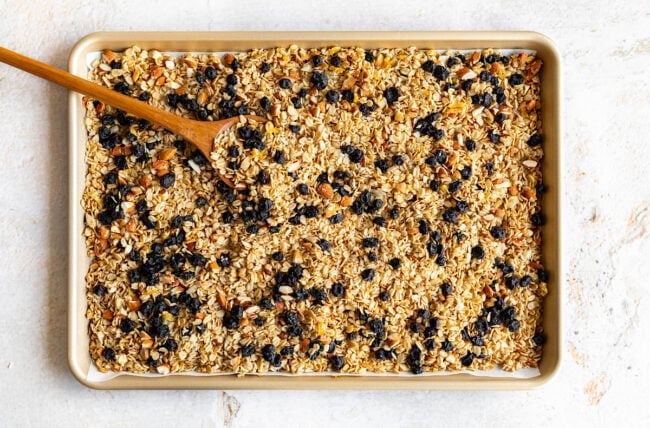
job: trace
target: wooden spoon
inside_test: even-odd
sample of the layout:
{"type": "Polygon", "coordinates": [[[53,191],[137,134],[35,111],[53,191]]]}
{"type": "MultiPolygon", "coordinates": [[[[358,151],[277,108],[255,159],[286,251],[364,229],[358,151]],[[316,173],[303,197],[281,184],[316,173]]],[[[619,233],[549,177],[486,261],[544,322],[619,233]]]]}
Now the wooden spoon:
{"type": "MultiPolygon", "coordinates": [[[[161,126],[181,136],[196,147],[208,160],[212,151],[215,137],[226,130],[239,121],[239,116],[217,121],[202,121],[187,119],[154,107],[136,99],[122,94],[79,77],[55,67],[0,47],[0,61],[72,90],[99,100],[105,103],[161,126]]],[[[259,116],[249,115],[243,117],[264,123],[267,119],[259,116]]]]}

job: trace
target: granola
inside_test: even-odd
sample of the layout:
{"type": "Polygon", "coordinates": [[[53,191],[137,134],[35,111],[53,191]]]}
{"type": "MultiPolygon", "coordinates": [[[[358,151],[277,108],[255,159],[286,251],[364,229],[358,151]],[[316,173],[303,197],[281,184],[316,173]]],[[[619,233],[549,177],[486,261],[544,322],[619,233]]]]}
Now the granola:
{"type": "Polygon", "coordinates": [[[176,114],[205,121],[253,113],[270,119],[262,124],[241,119],[236,127],[218,137],[210,160],[173,134],[95,100],[85,99],[88,140],[86,149],[87,173],[82,202],[85,213],[85,238],[91,263],[86,277],[91,358],[101,371],[234,373],[291,372],[387,373],[501,369],[509,371],[538,365],[544,338],[541,321],[547,279],[541,260],[542,147],[540,105],[540,60],[528,53],[505,55],[493,50],[458,53],[415,49],[301,48],[294,46],[229,54],[167,54],[134,46],[121,53],[106,51],[91,65],[91,80],[176,114]]]}

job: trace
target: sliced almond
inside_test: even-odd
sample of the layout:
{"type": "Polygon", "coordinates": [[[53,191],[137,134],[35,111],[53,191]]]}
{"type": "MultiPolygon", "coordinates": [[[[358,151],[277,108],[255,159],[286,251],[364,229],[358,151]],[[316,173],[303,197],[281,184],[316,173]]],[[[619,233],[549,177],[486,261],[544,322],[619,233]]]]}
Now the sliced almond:
{"type": "Polygon", "coordinates": [[[522,189],[522,195],[528,199],[532,199],[535,195],[535,191],[531,188],[527,186],[522,189]]]}
{"type": "Polygon", "coordinates": [[[166,149],[161,151],[158,155],[158,159],[161,160],[169,160],[173,158],[177,152],[177,148],[169,148],[171,149],[166,149]]]}
{"type": "Polygon", "coordinates": [[[324,211],[324,216],[328,218],[333,216],[335,215],[337,210],[335,205],[331,205],[331,204],[327,206],[324,211]]]}
{"type": "MultiPolygon", "coordinates": [[[[219,293],[217,293],[217,300],[219,304],[222,308],[225,308],[227,302],[225,294],[219,293]]],[[[216,266],[216,263],[215,264],[216,266]]]]}
{"type": "Polygon", "coordinates": [[[232,54],[228,53],[227,53],[223,56],[223,60],[224,64],[230,66],[233,62],[235,59],[235,58],[232,54]]]}
{"type": "Polygon", "coordinates": [[[156,79],[160,77],[164,72],[164,68],[156,66],[155,66],[150,69],[150,74],[152,78],[156,79]]]}
{"type": "Polygon", "coordinates": [[[137,311],[141,306],[141,302],[137,297],[133,300],[130,300],[127,305],[130,311],[137,311]]]}
{"type": "Polygon", "coordinates": [[[163,170],[163,169],[167,170],[169,165],[167,161],[163,160],[157,160],[152,163],[152,168],[157,171],[163,170]]]}
{"type": "Polygon", "coordinates": [[[343,90],[347,90],[352,89],[356,82],[356,79],[352,77],[348,77],[348,78],[344,80],[341,89],[343,90]]]}
{"type": "Polygon", "coordinates": [[[102,51],[102,56],[106,62],[110,63],[111,62],[116,59],[116,54],[112,51],[108,49],[106,49],[102,51]]]}
{"type": "Polygon", "coordinates": [[[542,66],[542,62],[540,59],[536,59],[530,64],[529,69],[530,75],[537,75],[539,72],[542,66]]]}
{"type": "Polygon", "coordinates": [[[203,90],[201,91],[200,91],[197,97],[197,101],[199,105],[204,105],[207,103],[208,99],[208,95],[207,91],[203,90]]]}
{"type": "Polygon", "coordinates": [[[196,68],[198,64],[197,63],[195,59],[189,57],[185,57],[183,60],[183,61],[187,66],[192,68],[196,68]]]}
{"type": "Polygon", "coordinates": [[[294,250],[293,255],[293,263],[296,264],[302,264],[304,261],[302,253],[298,250],[294,250]]]}
{"type": "Polygon", "coordinates": [[[100,239],[95,242],[95,243],[93,247],[93,251],[96,256],[98,256],[102,254],[104,250],[108,247],[108,241],[105,239],[100,239]]]}
{"type": "Polygon", "coordinates": [[[485,285],[483,289],[483,291],[487,298],[492,298],[494,295],[492,288],[488,285],[485,285]]]}
{"type": "Polygon", "coordinates": [[[353,201],[352,197],[348,196],[343,196],[340,202],[340,206],[343,207],[348,207],[352,205],[353,201]]]}
{"type": "Polygon", "coordinates": [[[109,229],[105,227],[101,227],[99,230],[99,235],[101,239],[108,239],[110,233],[109,229]]]}
{"type": "Polygon", "coordinates": [[[525,166],[529,168],[535,168],[538,164],[538,162],[532,159],[527,159],[522,162],[524,166],[525,166]]]}
{"type": "Polygon", "coordinates": [[[332,186],[328,183],[322,183],[317,186],[317,193],[323,197],[327,199],[332,199],[334,194],[333,191],[332,186]]]}
{"type": "Polygon", "coordinates": [[[536,103],[536,102],[533,98],[526,103],[526,109],[527,111],[531,111],[535,109],[536,103]]]}
{"type": "Polygon", "coordinates": [[[289,286],[283,285],[278,288],[278,290],[281,294],[288,295],[293,293],[293,288],[289,286]]]}
{"type": "Polygon", "coordinates": [[[164,363],[166,364],[161,364],[156,367],[156,371],[160,374],[169,374],[170,372],[170,368],[169,364],[168,364],[164,363]]]}
{"type": "Polygon", "coordinates": [[[141,176],[138,182],[140,186],[141,186],[144,188],[148,188],[151,184],[151,179],[148,175],[145,175],[141,176]]]}
{"type": "Polygon", "coordinates": [[[131,217],[128,221],[126,227],[126,229],[127,231],[132,233],[136,231],[137,229],[137,221],[134,219],[136,218],[131,217]]]}
{"type": "Polygon", "coordinates": [[[472,70],[466,67],[457,71],[457,75],[459,79],[464,80],[468,80],[477,77],[477,74],[472,70]]]}

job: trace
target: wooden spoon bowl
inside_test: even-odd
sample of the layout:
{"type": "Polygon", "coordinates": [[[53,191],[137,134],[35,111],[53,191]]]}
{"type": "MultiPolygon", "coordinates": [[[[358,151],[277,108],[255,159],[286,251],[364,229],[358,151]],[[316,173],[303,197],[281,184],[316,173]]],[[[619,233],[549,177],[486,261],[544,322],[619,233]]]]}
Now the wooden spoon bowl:
{"type": "MultiPolygon", "coordinates": [[[[213,147],[215,138],[240,120],[240,116],[216,121],[201,121],[184,118],[149,105],[134,98],[122,94],[71,74],[60,69],[33,59],[4,48],[0,47],[0,61],[79,93],[92,97],[112,106],[159,125],[176,134],[181,136],[187,141],[191,143],[209,160],[213,147]]],[[[260,122],[266,122],[266,118],[247,114],[245,118],[260,122]]]]}

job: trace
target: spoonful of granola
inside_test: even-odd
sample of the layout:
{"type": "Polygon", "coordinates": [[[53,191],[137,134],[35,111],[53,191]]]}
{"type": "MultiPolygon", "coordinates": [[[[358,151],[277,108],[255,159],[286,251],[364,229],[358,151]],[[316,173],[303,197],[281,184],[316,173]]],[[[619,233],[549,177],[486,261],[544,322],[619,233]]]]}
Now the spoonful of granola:
{"type": "MultiPolygon", "coordinates": [[[[0,61],[79,93],[89,96],[112,106],[159,125],[176,134],[181,136],[187,141],[193,144],[206,158],[210,158],[215,138],[240,120],[240,116],[216,121],[200,121],[181,117],[174,114],[149,105],[144,102],[99,85],[52,66],[22,55],[7,49],[0,47],[0,61]]],[[[258,122],[264,122],[268,119],[258,116],[248,115],[244,118],[258,122]]]]}

